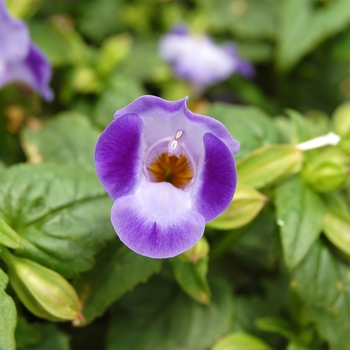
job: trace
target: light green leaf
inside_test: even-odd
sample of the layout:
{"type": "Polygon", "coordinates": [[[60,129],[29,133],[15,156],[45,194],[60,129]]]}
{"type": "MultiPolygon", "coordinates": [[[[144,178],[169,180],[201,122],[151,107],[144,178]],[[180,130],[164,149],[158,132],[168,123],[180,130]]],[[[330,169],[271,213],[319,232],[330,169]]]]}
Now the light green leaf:
{"type": "Polygon", "coordinates": [[[208,255],[207,255],[195,263],[189,262],[184,261],[182,257],[178,257],[171,259],[171,263],[173,268],[174,275],[176,280],[184,291],[196,301],[207,306],[210,302],[211,295],[209,286],[206,278],[208,269],[208,255]]]}
{"type": "Polygon", "coordinates": [[[317,239],[323,228],[323,220],[325,213],[325,209],[323,203],[318,194],[311,189],[298,177],[295,177],[276,188],[276,198],[275,202],[277,211],[277,222],[280,227],[280,232],[285,263],[291,269],[295,268],[307,254],[311,247],[317,239]]]}
{"type": "Polygon", "coordinates": [[[107,350],[122,350],[131,349],[144,350],[148,349],[157,350],[204,350],[210,347],[217,337],[227,332],[232,314],[233,308],[231,291],[228,285],[222,281],[218,280],[210,284],[212,295],[211,304],[207,306],[201,305],[192,300],[168,280],[164,281],[157,279],[153,279],[146,285],[140,285],[132,292],[119,301],[114,309],[113,314],[107,336],[107,350]]]}
{"type": "Polygon", "coordinates": [[[278,143],[279,137],[277,130],[270,117],[264,112],[256,107],[236,106],[220,103],[215,103],[204,113],[222,122],[226,126],[233,137],[240,142],[241,149],[234,158],[239,159],[249,154],[255,149],[264,145],[278,143]]]}
{"type": "Polygon", "coordinates": [[[290,343],[286,349],[287,350],[314,350],[312,349],[298,344],[292,343],[290,343]]]}
{"type": "Polygon", "coordinates": [[[13,166],[0,175],[0,219],[4,219],[20,236],[23,249],[16,250],[16,254],[33,260],[58,272],[66,277],[70,277],[82,271],[90,269],[94,262],[93,257],[101,248],[106,240],[114,237],[114,231],[110,223],[110,213],[111,201],[94,174],[80,171],[76,169],[51,164],[33,165],[25,164],[23,165],[13,166]]]}
{"type": "Polygon", "coordinates": [[[21,246],[20,242],[20,238],[16,232],[2,219],[0,219],[0,244],[1,244],[14,249],[18,248],[21,246]]]}
{"type": "Polygon", "coordinates": [[[277,183],[291,175],[298,172],[301,168],[303,160],[303,155],[301,151],[292,145],[268,145],[257,149],[247,156],[237,162],[237,168],[239,180],[242,184],[256,188],[260,188],[277,183]]]}
{"type": "MultiPolygon", "coordinates": [[[[0,324],[0,350],[15,350],[16,348],[14,333],[15,331],[17,320],[17,314],[16,307],[14,302],[10,296],[6,294],[5,289],[8,283],[8,276],[0,269],[0,324]]],[[[1,250],[0,253],[1,256],[1,250]]]]}
{"type": "Polygon", "coordinates": [[[96,263],[93,269],[81,275],[75,280],[73,284],[79,295],[83,305],[83,314],[86,323],[90,323],[97,317],[101,316],[110,306],[114,302],[127,292],[131,290],[138,284],[142,282],[146,282],[153,274],[160,271],[162,261],[148,258],[136,254],[124,246],[118,248],[118,241],[116,239],[103,250],[99,254],[96,259],[96,263]]]}
{"type": "Polygon", "coordinates": [[[63,164],[91,171],[95,171],[94,158],[94,149],[100,133],[90,122],[88,118],[76,112],[65,112],[48,121],[44,121],[42,125],[30,124],[22,131],[21,138],[22,143],[25,152],[30,161],[34,163],[43,162],[53,162],[59,164],[63,164]]]}
{"type": "Polygon", "coordinates": [[[350,312],[350,274],[349,265],[336,258],[325,244],[320,239],[312,248],[307,256],[297,268],[292,273],[291,287],[298,293],[305,303],[311,314],[321,336],[328,341],[331,350],[348,350],[350,342],[350,320],[349,316],[350,312]]]}
{"type": "Polygon", "coordinates": [[[262,340],[252,335],[245,333],[232,333],[219,340],[214,346],[211,350],[272,350],[272,348],[262,340]]]}
{"type": "Polygon", "coordinates": [[[293,339],[295,336],[289,324],[284,319],[276,317],[263,317],[256,320],[256,326],[261,330],[274,333],[279,334],[289,339],[293,339]]]}
{"type": "Polygon", "coordinates": [[[285,0],[282,5],[278,41],[277,62],[279,67],[284,70],[289,69],[299,61],[302,57],[308,53],[324,40],[345,28],[350,23],[350,9],[348,0],[327,1],[323,6],[321,3],[317,9],[314,0],[285,0]]]}

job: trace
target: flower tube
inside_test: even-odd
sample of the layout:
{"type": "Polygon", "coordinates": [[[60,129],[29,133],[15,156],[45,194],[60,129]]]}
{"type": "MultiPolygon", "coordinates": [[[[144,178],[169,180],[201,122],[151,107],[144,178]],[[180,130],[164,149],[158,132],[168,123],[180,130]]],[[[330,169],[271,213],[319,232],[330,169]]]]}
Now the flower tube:
{"type": "Polygon", "coordinates": [[[53,93],[48,84],[51,78],[51,66],[42,52],[31,42],[28,29],[25,23],[17,19],[10,17],[5,6],[4,0],[0,0],[0,88],[15,81],[19,81],[24,83],[40,94],[45,100],[50,101],[53,97],[53,93]]]}
{"type": "Polygon", "coordinates": [[[152,96],[142,96],[124,108],[117,111],[113,120],[101,135],[96,145],[95,160],[97,175],[114,202],[111,212],[111,221],[121,241],[136,253],[153,258],[166,258],[175,256],[191,248],[202,237],[206,222],[213,220],[225,210],[231,202],[236,188],[237,178],[234,155],[239,149],[239,143],[234,140],[226,128],[218,121],[209,117],[192,113],[186,106],[187,98],[173,102],[152,96]]]}

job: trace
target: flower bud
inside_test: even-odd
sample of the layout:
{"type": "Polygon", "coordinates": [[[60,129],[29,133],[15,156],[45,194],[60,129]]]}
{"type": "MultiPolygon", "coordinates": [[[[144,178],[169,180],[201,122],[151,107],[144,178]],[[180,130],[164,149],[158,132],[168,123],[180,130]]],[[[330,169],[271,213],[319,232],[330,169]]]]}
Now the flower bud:
{"type": "Polygon", "coordinates": [[[342,137],[339,146],[342,150],[348,154],[350,154],[350,102],[347,102],[340,105],[334,112],[332,116],[333,123],[333,127],[335,132],[342,137]]]}
{"type": "Polygon", "coordinates": [[[318,192],[327,192],[339,189],[345,186],[348,177],[349,171],[348,167],[346,166],[347,160],[343,153],[335,149],[332,149],[312,159],[305,166],[302,172],[304,180],[318,192]]]}
{"type": "Polygon", "coordinates": [[[22,302],[34,315],[52,321],[63,321],[74,320],[75,322],[82,321],[82,316],[80,313],[80,305],[78,297],[73,287],[58,273],[31,260],[14,256],[4,249],[1,254],[8,267],[8,271],[11,285],[22,302]]]}
{"type": "Polygon", "coordinates": [[[228,230],[240,227],[246,225],[256,217],[263,207],[267,199],[264,195],[252,188],[241,184],[239,184],[236,190],[235,196],[231,204],[226,211],[214,220],[208,223],[208,227],[224,230],[228,230]]]}
{"type": "Polygon", "coordinates": [[[299,171],[303,161],[302,151],[291,145],[269,145],[258,148],[249,155],[241,160],[237,163],[238,175],[241,183],[256,188],[260,188],[277,182],[299,171]]]}
{"type": "Polygon", "coordinates": [[[186,262],[190,262],[194,264],[198,262],[199,260],[208,255],[209,249],[209,245],[207,241],[203,236],[193,247],[183,253],[179,256],[182,260],[186,262]]]}

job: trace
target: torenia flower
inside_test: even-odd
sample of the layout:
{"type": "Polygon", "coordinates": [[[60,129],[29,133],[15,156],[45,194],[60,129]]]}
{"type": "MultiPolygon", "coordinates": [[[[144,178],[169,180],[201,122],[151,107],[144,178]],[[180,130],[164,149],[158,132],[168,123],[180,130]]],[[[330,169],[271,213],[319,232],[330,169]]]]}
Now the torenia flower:
{"type": "Polygon", "coordinates": [[[160,54],[164,60],[170,63],[173,67],[174,73],[177,78],[190,81],[197,89],[218,83],[226,79],[235,73],[250,77],[254,72],[254,67],[246,61],[240,58],[233,43],[227,43],[220,45],[216,44],[210,37],[203,35],[193,35],[189,34],[186,27],[178,25],[171,29],[169,33],[161,37],[159,45],[160,54]]]}
{"type": "Polygon", "coordinates": [[[49,63],[44,55],[30,40],[28,29],[23,21],[10,17],[6,9],[4,0],[0,0],[0,88],[14,81],[20,81],[26,84],[43,96],[47,100],[52,100],[53,96],[52,90],[48,86],[51,76],[51,68],[49,63]]]}
{"type": "Polygon", "coordinates": [[[131,249],[139,254],[153,258],[166,258],[175,256],[189,249],[202,237],[206,222],[213,220],[227,208],[231,202],[235,191],[237,179],[234,157],[239,148],[238,142],[233,139],[226,128],[218,121],[209,117],[192,113],[186,106],[187,97],[179,101],[171,102],[152,96],[143,96],[115,113],[114,119],[101,135],[96,145],[95,160],[97,175],[114,202],[111,212],[111,221],[121,241],[131,249]]]}

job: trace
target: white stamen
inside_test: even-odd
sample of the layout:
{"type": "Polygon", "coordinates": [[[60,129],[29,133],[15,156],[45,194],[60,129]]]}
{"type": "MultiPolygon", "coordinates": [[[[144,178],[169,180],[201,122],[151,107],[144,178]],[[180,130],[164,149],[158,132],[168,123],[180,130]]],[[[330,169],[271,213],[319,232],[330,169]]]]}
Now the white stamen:
{"type": "Polygon", "coordinates": [[[170,144],[170,149],[174,151],[177,147],[178,145],[178,141],[177,140],[173,140],[170,144]]]}
{"type": "Polygon", "coordinates": [[[174,138],[169,141],[168,147],[168,151],[169,155],[178,155],[176,154],[179,147],[179,143],[178,140],[180,139],[184,132],[182,130],[178,130],[176,133],[174,138]]]}
{"type": "Polygon", "coordinates": [[[175,136],[175,140],[177,140],[183,135],[183,131],[182,130],[178,130],[175,136]]]}
{"type": "Polygon", "coordinates": [[[328,134],[321,136],[315,138],[302,143],[300,143],[296,145],[297,149],[304,151],[313,149],[329,145],[333,145],[334,146],[338,144],[340,142],[341,138],[340,136],[332,132],[329,132],[328,134]]]}

